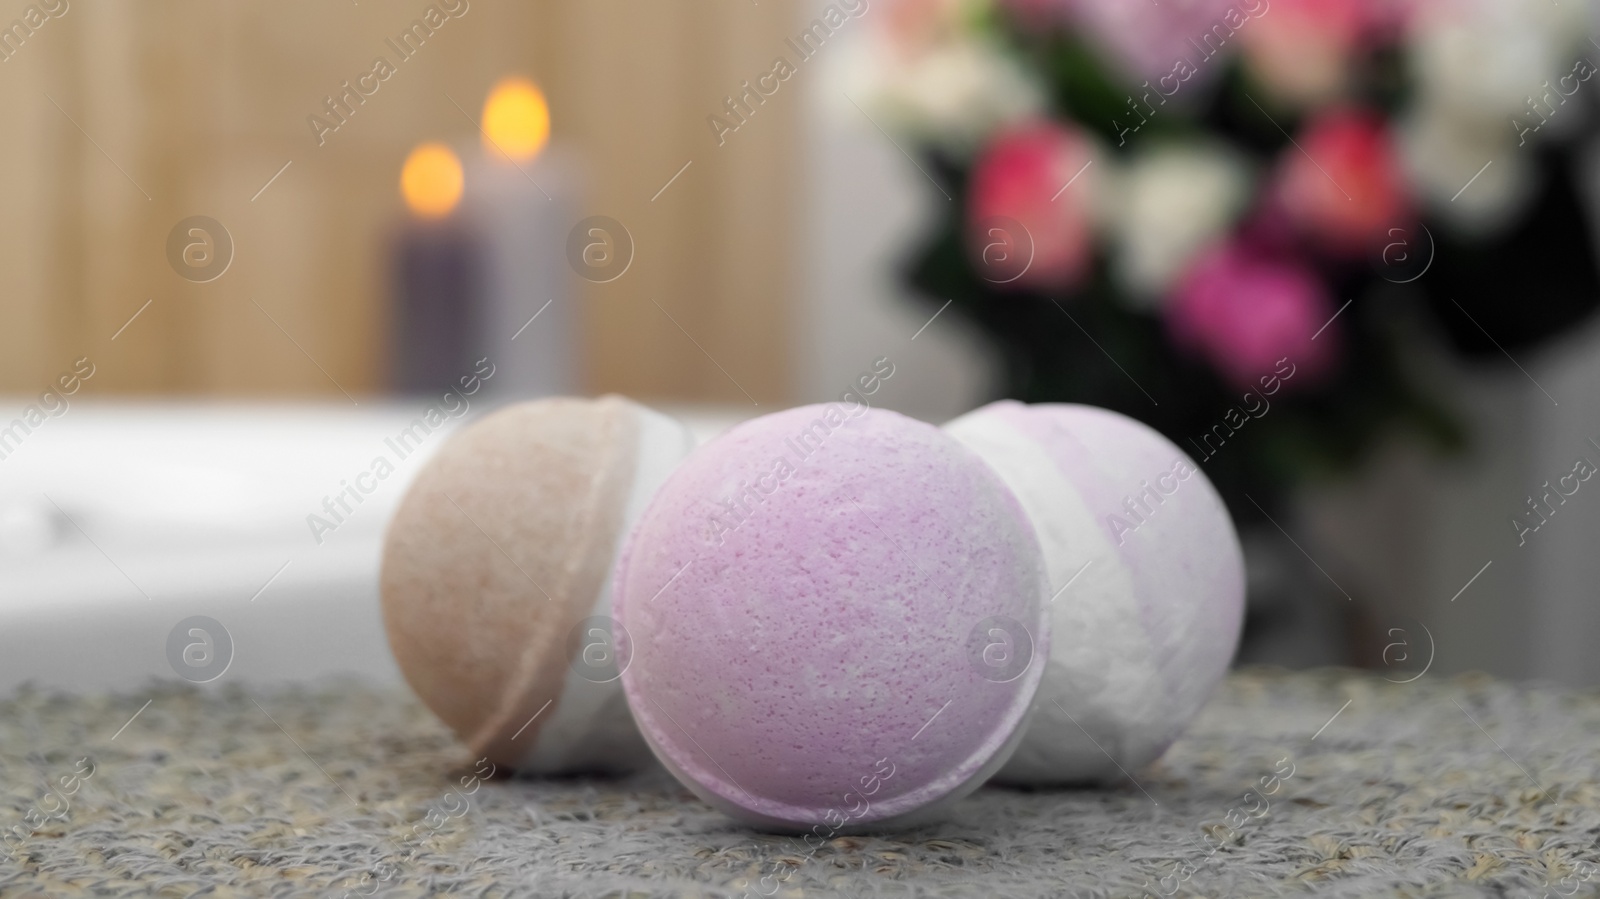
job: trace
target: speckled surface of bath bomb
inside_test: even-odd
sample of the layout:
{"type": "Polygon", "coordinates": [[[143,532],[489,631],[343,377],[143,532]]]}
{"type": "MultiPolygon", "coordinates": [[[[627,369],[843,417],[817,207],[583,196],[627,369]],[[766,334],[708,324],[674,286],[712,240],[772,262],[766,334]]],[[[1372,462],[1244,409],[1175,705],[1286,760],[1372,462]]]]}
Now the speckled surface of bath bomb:
{"type": "Polygon", "coordinates": [[[742,820],[776,829],[831,833],[847,828],[909,823],[933,817],[992,775],[1020,737],[1049,646],[1042,555],[1023,510],[999,478],[978,457],[938,429],[891,412],[837,404],[797,408],[746,422],[698,449],[667,479],[630,535],[617,566],[616,615],[632,636],[635,653],[622,681],[639,726],[659,758],[703,799],[742,820]]]}
{"type": "Polygon", "coordinates": [[[416,694],[474,750],[502,766],[525,772],[627,771],[649,762],[649,754],[630,718],[618,679],[627,651],[626,636],[610,625],[610,576],[623,533],[663,479],[694,445],[689,433],[678,423],[618,396],[592,400],[560,398],[521,403],[497,410],[456,433],[427,463],[411,485],[386,533],[380,582],[384,621],[395,659],[416,694]]]}
{"type": "Polygon", "coordinates": [[[1224,675],[1237,646],[1244,612],[1244,572],[1238,538],[1223,502],[1198,466],[1160,433],[1126,416],[1090,406],[1002,401],[947,423],[945,430],[981,455],[1012,488],[1034,523],[1049,569],[1053,639],[1046,673],[1028,733],[996,780],[1036,785],[1114,781],[1154,760],[1178,737],[1224,675]]]}

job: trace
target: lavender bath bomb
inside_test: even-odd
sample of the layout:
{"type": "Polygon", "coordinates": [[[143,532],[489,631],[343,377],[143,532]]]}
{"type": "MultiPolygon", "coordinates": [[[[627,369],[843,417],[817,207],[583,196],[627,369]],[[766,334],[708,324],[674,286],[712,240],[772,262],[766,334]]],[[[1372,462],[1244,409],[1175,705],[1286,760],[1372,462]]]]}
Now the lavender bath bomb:
{"type": "Polygon", "coordinates": [[[1235,651],[1242,626],[1244,603],[1243,563],[1237,536],[1224,504],[1204,474],[1181,450],[1154,430],[1118,413],[1083,405],[1027,405],[1004,400],[947,423],[945,430],[985,459],[1020,499],[1035,527],[1049,570],[1053,635],[1047,669],[1028,732],[996,780],[1031,785],[1113,781],[1155,760],[1180,734],[1223,677],[1235,651]]]}
{"type": "Polygon", "coordinates": [[[592,400],[557,398],[513,405],[493,412],[454,435],[417,474],[386,533],[380,581],[383,615],[394,658],[416,694],[474,751],[499,766],[532,773],[632,770],[651,757],[632,722],[618,679],[628,648],[626,635],[612,626],[610,575],[623,534],[665,477],[693,446],[693,439],[679,423],[618,396],[592,400]]]}
{"type": "Polygon", "coordinates": [[[662,485],[626,542],[617,566],[615,614],[633,637],[634,655],[621,680],[640,729],[662,762],[705,801],[744,821],[779,830],[809,829],[823,837],[845,828],[907,823],[933,818],[996,772],[1019,739],[1049,651],[1045,574],[1040,549],[1022,508],[998,476],[975,455],[940,430],[890,412],[837,404],[794,409],[746,422],[694,452],[662,485]]]}

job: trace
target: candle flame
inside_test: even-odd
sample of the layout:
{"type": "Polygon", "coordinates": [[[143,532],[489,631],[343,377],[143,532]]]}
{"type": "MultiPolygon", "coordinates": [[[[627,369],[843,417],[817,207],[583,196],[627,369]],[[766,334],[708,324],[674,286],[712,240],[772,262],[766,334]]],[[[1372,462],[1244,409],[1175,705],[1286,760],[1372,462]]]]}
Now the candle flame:
{"type": "Polygon", "coordinates": [[[404,163],[401,175],[401,192],[408,208],[414,213],[425,218],[438,218],[448,215],[457,205],[462,195],[464,179],[461,162],[455,153],[443,144],[430,142],[419,145],[411,151],[404,163]]]}
{"type": "Polygon", "coordinates": [[[550,116],[545,96],[534,83],[524,78],[512,76],[503,79],[494,86],[485,102],[482,120],[486,151],[497,157],[504,156],[516,163],[524,163],[534,158],[547,143],[550,130],[550,116]]]}

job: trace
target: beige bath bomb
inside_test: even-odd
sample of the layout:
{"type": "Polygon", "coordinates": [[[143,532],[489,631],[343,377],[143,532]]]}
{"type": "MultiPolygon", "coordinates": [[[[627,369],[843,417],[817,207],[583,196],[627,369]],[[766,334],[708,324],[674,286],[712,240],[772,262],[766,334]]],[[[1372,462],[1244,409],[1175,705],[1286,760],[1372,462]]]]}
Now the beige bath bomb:
{"type": "Polygon", "coordinates": [[[661,482],[694,445],[682,424],[620,397],[607,396],[594,400],[559,398],[517,404],[496,411],[455,434],[425,465],[403,499],[385,537],[380,584],[384,622],[396,661],[413,690],[476,754],[523,773],[626,771],[648,763],[650,755],[628,712],[619,679],[632,653],[627,636],[610,618],[612,569],[622,536],[661,482]]]}

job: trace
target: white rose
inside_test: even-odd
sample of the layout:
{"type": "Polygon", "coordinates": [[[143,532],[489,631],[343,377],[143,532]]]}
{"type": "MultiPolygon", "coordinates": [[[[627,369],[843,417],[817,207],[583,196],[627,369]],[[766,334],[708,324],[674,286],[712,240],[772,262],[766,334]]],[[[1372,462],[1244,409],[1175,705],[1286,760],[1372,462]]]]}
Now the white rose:
{"type": "Polygon", "coordinates": [[[1421,114],[1430,117],[1445,116],[1464,123],[1493,121],[1510,130],[1512,116],[1539,122],[1528,106],[1529,97],[1540,98],[1545,92],[1544,84],[1568,73],[1579,55],[1594,55],[1595,47],[1581,39],[1585,31],[1584,4],[1574,0],[1561,4],[1510,4],[1497,0],[1464,0],[1437,8],[1420,29],[1410,59],[1419,87],[1418,101],[1421,114]]]}
{"type": "Polygon", "coordinates": [[[1399,131],[1399,150],[1408,181],[1429,210],[1459,229],[1482,235],[1512,222],[1532,196],[1536,184],[1531,147],[1518,147],[1515,133],[1499,121],[1464,119],[1424,110],[1402,121],[1399,131]]]}
{"type": "Polygon", "coordinates": [[[1043,94],[1036,82],[1009,57],[983,40],[965,40],[940,44],[907,60],[891,62],[880,57],[859,60],[852,82],[864,84],[875,119],[881,112],[884,128],[909,132],[962,154],[972,151],[986,135],[1008,124],[1040,114],[1045,106],[1043,94]]]}
{"type": "Polygon", "coordinates": [[[1106,225],[1116,242],[1115,272],[1143,307],[1157,306],[1192,257],[1232,225],[1247,199],[1251,179],[1249,169],[1236,155],[1219,148],[1199,144],[1159,146],[1136,157],[1115,180],[1114,200],[1105,205],[1106,225]]]}

